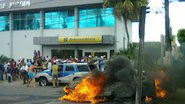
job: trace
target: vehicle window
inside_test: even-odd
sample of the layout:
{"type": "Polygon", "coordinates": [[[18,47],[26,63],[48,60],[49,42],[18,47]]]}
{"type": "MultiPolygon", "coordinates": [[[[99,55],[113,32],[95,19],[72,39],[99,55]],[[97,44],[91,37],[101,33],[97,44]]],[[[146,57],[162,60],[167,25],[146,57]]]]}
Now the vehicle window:
{"type": "Polygon", "coordinates": [[[78,65],[77,67],[80,72],[85,71],[89,71],[89,67],[86,65],[78,65]]]}
{"type": "Polygon", "coordinates": [[[59,67],[58,71],[63,71],[63,65],[59,65],[59,67]]]}
{"type": "Polygon", "coordinates": [[[74,70],[73,66],[69,65],[71,66],[66,66],[66,71],[74,71],[74,70]]]}

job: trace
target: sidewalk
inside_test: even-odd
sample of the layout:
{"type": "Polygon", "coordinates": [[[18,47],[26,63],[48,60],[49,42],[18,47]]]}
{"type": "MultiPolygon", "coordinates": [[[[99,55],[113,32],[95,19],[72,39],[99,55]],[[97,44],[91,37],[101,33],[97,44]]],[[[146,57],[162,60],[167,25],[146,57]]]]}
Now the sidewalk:
{"type": "Polygon", "coordinates": [[[9,80],[0,80],[0,85],[1,83],[6,84],[19,84],[23,83],[22,80],[18,79],[17,80],[9,82],[7,81],[9,80]]]}

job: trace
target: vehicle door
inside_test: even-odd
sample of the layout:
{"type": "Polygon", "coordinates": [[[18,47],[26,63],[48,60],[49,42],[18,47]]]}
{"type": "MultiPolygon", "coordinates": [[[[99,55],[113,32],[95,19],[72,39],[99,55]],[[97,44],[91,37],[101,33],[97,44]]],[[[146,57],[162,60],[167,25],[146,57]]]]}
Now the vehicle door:
{"type": "Polygon", "coordinates": [[[65,76],[75,73],[75,68],[73,64],[68,64],[70,65],[65,65],[64,68],[63,72],[63,76],[65,76]]]}
{"type": "Polygon", "coordinates": [[[58,70],[58,77],[62,77],[63,75],[63,65],[58,65],[59,69],[58,70]]]}
{"type": "Polygon", "coordinates": [[[87,66],[89,65],[77,65],[76,67],[78,68],[76,68],[78,72],[90,72],[91,71],[89,67],[87,66]]]}

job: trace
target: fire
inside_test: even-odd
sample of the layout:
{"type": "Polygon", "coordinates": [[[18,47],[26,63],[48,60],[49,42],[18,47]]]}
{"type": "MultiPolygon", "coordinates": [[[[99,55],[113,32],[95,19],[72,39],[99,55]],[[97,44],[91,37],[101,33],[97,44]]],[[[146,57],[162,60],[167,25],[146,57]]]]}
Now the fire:
{"type": "Polygon", "coordinates": [[[147,96],[145,98],[145,102],[149,103],[150,101],[151,103],[152,98],[147,96]]]}
{"type": "Polygon", "coordinates": [[[161,88],[161,84],[159,80],[156,79],[155,82],[156,92],[156,96],[162,98],[163,96],[164,98],[167,93],[167,91],[166,91],[161,88]]]}
{"type": "Polygon", "coordinates": [[[89,102],[94,103],[104,101],[104,99],[98,99],[96,98],[101,92],[103,88],[104,84],[106,78],[104,74],[100,73],[102,74],[95,75],[91,74],[80,81],[74,89],[67,89],[67,87],[64,87],[64,90],[67,94],[60,98],[58,99],[63,100],[68,100],[78,102],[89,102]]]}
{"type": "MultiPolygon", "coordinates": [[[[163,85],[162,87],[163,81],[164,83],[167,79],[168,78],[166,74],[162,69],[161,71],[160,71],[154,74],[156,75],[152,78],[154,78],[155,90],[156,93],[155,94],[157,98],[163,98],[167,95],[167,91],[163,89],[163,85]]],[[[145,102],[148,103],[150,103],[152,101],[152,97],[150,96],[146,96],[145,98],[145,102]]]]}

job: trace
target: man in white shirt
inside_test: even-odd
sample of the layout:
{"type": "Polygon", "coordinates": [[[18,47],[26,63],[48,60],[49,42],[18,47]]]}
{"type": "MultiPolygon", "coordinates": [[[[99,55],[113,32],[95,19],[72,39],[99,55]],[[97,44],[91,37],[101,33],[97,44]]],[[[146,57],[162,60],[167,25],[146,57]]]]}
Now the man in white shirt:
{"type": "Polygon", "coordinates": [[[50,70],[52,69],[52,64],[50,59],[47,65],[47,69],[50,70]]]}
{"type": "Polygon", "coordinates": [[[20,69],[20,70],[22,74],[23,80],[23,84],[26,84],[26,80],[28,79],[28,67],[25,63],[20,69]]]}

